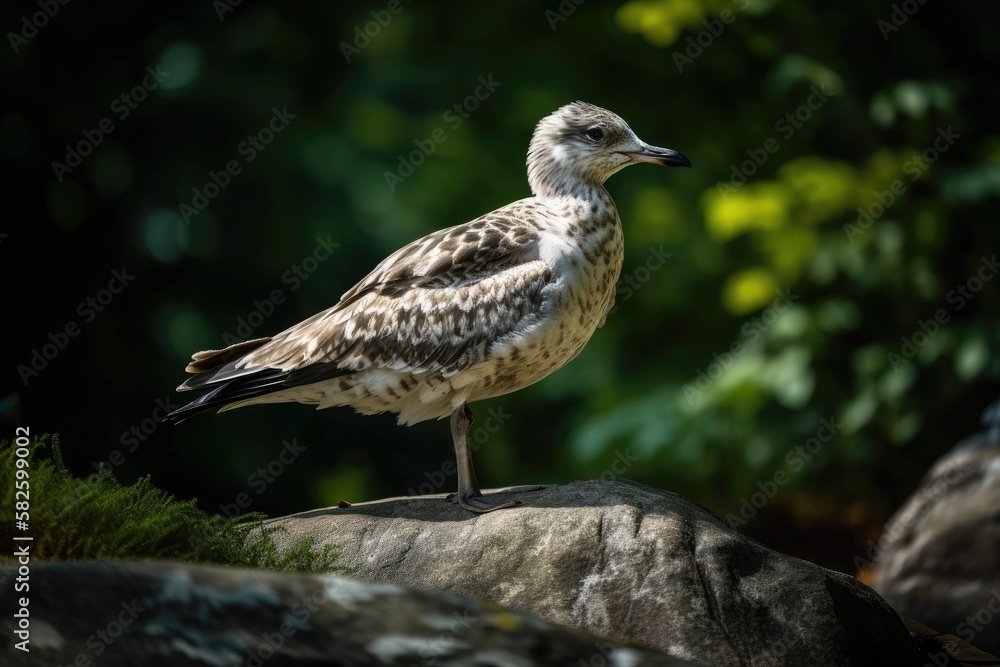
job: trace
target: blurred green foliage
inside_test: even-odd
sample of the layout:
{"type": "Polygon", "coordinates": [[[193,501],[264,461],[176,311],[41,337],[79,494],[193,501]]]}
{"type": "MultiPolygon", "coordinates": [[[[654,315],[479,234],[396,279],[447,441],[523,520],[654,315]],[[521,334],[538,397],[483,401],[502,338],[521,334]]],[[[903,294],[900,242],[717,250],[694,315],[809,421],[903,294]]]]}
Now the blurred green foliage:
{"type": "MultiPolygon", "coordinates": [[[[19,91],[3,113],[3,149],[26,182],[25,228],[0,249],[21,255],[25,322],[11,365],[23,363],[121,263],[139,276],[50,367],[20,391],[25,423],[62,433],[70,465],[82,468],[121,449],[120,476],[153,474],[160,486],[206,499],[210,510],[248,490],[250,475],[276,457],[284,440],[295,436],[307,452],[254,498],[249,511],[287,512],[408,492],[427,480],[452,451],[443,422],[398,429],[389,417],[359,417],[344,409],[315,414],[301,406],[260,406],[127,437],[180,382],[190,353],[223,345],[226,336],[270,335],[328,306],[388,253],[423,234],[473,217],[528,194],[523,163],[533,124],[562,104],[579,98],[617,111],[645,141],[681,150],[695,165],[688,171],[636,166],[608,181],[624,222],[626,260],[617,310],[579,358],[549,379],[521,392],[473,407],[481,418],[490,407],[511,415],[476,454],[485,485],[565,481],[605,474],[628,451],[627,477],[684,493],[726,514],[777,470],[789,471],[790,482],[745,530],[761,535],[771,518],[833,504],[832,521],[870,532],[911,489],[932,460],[971,430],[999,387],[998,281],[976,277],[996,249],[1000,154],[995,77],[1000,7],[981,3],[925,3],[885,39],[879,21],[891,21],[892,7],[862,2],[642,0],[578,4],[553,2],[403,4],[391,15],[385,3],[306,5],[244,3],[218,17],[211,3],[183,3],[155,10],[123,4],[105,12],[70,5],[2,67],[19,91]],[[117,128],[61,183],[50,165],[107,115],[117,128]],[[170,75],[121,121],[108,106],[157,64],[170,75]],[[798,471],[786,460],[831,418],[841,426],[798,471]],[[250,161],[243,145],[267,126],[277,110],[294,116],[250,161]],[[186,224],[180,206],[207,195],[232,160],[241,168],[186,224]],[[401,183],[386,183],[438,129],[445,135],[401,183]],[[482,76],[498,82],[494,93],[470,103],[482,76]],[[319,238],[340,246],[318,261],[319,238]],[[943,309],[948,319],[928,335],[927,324],[943,309]],[[652,270],[651,252],[672,255],[652,270]]],[[[852,543],[818,556],[848,569],[852,543]]]]}

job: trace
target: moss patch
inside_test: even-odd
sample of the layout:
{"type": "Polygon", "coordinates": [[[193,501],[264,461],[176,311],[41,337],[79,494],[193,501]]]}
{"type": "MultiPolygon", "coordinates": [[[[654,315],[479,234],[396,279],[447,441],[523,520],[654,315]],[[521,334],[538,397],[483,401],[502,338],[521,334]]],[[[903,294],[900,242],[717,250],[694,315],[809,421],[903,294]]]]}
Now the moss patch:
{"type": "MultiPolygon", "coordinates": [[[[0,540],[9,545],[14,534],[33,536],[32,555],[41,560],[168,559],[292,572],[327,572],[334,569],[335,551],[329,544],[316,551],[312,538],[302,539],[283,551],[276,546],[272,536],[284,529],[263,525],[267,517],[261,513],[250,513],[231,519],[207,513],[197,508],[195,500],[180,501],[153,485],[148,475],[129,486],[121,485],[108,468],[82,479],[72,476],[61,459],[58,435],[34,438],[28,447],[30,492],[29,531],[15,531],[14,516],[6,516],[0,523],[0,540]]],[[[0,477],[3,481],[0,506],[14,510],[24,495],[16,498],[17,456],[13,441],[1,441],[0,446],[0,477]]]]}

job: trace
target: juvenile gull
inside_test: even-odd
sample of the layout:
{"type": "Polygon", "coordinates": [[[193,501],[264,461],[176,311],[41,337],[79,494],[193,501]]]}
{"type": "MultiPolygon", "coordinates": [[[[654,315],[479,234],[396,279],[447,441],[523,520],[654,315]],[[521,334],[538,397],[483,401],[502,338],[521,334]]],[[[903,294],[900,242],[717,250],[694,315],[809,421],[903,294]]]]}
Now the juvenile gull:
{"type": "Polygon", "coordinates": [[[194,354],[186,370],[193,374],[178,391],[212,387],[211,391],[166,417],[178,422],[212,409],[222,411],[259,403],[297,402],[318,407],[349,406],[364,414],[395,412],[401,425],[449,416],[457,461],[458,491],[453,497],[465,509],[480,513],[517,505],[519,501],[492,502],[483,497],[476,481],[468,438],[473,416],[468,403],[512,392],[537,382],[576,357],[614,305],[615,289],[624,258],[622,230],[616,207],[602,184],[614,173],[638,161],[667,166],[691,166],[687,158],[673,150],[651,146],[641,141],[618,115],[581,101],[563,106],[537,124],[527,154],[528,183],[534,196],[511,203],[472,221],[429,234],[394,252],[328,309],[276,335],[194,354]]]}

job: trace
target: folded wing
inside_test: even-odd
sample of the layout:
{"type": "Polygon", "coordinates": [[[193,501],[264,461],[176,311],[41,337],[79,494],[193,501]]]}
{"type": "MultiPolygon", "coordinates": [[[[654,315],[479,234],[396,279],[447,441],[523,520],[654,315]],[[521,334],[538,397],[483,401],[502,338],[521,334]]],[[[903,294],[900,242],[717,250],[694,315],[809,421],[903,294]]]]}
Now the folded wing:
{"type": "Polygon", "coordinates": [[[239,401],[374,368],[380,368],[418,375],[434,371],[449,376],[485,359],[491,347],[536,322],[542,313],[543,289],[551,279],[548,267],[537,255],[538,230],[505,215],[500,210],[466,224],[436,232],[410,244],[390,256],[330,308],[272,337],[241,343],[222,350],[197,353],[186,370],[197,373],[178,390],[214,387],[213,391],[171,415],[179,420],[239,401]]]}

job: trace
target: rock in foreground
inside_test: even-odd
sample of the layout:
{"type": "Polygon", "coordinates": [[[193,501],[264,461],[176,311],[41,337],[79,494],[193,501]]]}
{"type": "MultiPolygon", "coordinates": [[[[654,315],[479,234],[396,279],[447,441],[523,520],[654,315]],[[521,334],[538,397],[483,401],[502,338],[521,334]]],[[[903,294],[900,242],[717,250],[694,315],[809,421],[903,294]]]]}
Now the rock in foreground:
{"type": "Polygon", "coordinates": [[[336,545],[346,574],[366,581],[391,583],[416,590],[442,591],[511,608],[547,621],[654,648],[676,657],[718,667],[745,665],[922,665],[911,637],[896,614],[876,593],[851,577],[775,552],[736,531],[708,510],[675,494],[620,480],[594,480],[517,494],[524,506],[475,516],[436,496],[400,498],[307,512],[274,520],[288,530],[280,539],[291,541],[307,536],[336,545]]]}
{"type": "MultiPolygon", "coordinates": [[[[156,562],[83,562],[34,565],[30,571],[29,653],[15,648],[17,620],[5,591],[0,664],[24,667],[63,665],[142,666],[280,667],[322,665],[349,667],[421,665],[499,667],[547,667],[553,665],[641,665],[680,667],[691,664],[647,650],[627,648],[586,634],[555,628],[538,620],[455,598],[410,592],[391,586],[359,582],[342,577],[277,574],[248,570],[156,562]]],[[[5,565],[0,572],[8,587],[16,569],[5,565]]]]}

